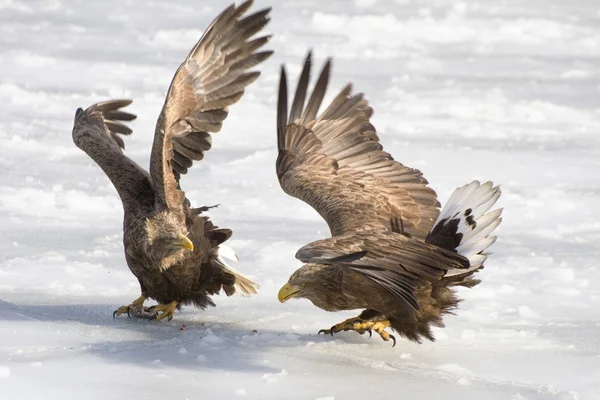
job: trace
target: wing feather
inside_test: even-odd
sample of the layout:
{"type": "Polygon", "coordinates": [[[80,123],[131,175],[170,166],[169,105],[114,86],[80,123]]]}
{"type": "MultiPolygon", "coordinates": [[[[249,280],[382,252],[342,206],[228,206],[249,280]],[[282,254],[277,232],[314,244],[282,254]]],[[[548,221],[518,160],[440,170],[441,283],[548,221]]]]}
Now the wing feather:
{"type": "Polygon", "coordinates": [[[228,114],[227,107],[237,102],[243,95],[246,87],[259,77],[260,72],[247,71],[269,58],[271,51],[257,51],[268,42],[270,35],[252,39],[251,37],[262,29],[269,21],[270,8],[259,11],[246,17],[244,15],[252,5],[252,0],[247,0],[237,7],[233,5],[225,9],[209,26],[176,72],[157,123],[150,163],[150,172],[156,189],[159,202],[170,209],[181,209],[185,201],[185,193],[180,189],[179,180],[196,161],[202,160],[206,151],[212,147],[211,133],[219,132],[228,114]]]}
{"type": "Polygon", "coordinates": [[[456,253],[425,242],[386,231],[365,231],[330,238],[310,243],[300,249],[296,254],[296,258],[306,263],[334,264],[346,267],[362,274],[381,286],[407,305],[407,309],[413,312],[419,309],[414,288],[427,281],[439,281],[451,269],[463,270],[469,267],[469,260],[456,253]],[[354,254],[360,254],[361,256],[348,259],[343,259],[354,254]]]}
{"type": "Polygon", "coordinates": [[[80,108],[76,112],[75,120],[72,135],[74,143],[91,157],[102,169],[114,185],[120,197],[124,204],[143,203],[150,205],[154,204],[154,194],[152,182],[148,173],[131,159],[123,153],[124,142],[120,135],[128,135],[133,131],[122,122],[135,120],[136,116],[120,109],[132,103],[130,99],[104,101],[94,104],[84,110],[80,108]]]}
{"type": "Polygon", "coordinates": [[[125,107],[131,104],[133,100],[127,99],[115,99],[96,103],[86,109],[86,113],[91,114],[96,114],[102,119],[108,136],[122,149],[124,148],[124,142],[119,135],[130,135],[133,130],[123,123],[125,121],[131,121],[137,119],[136,115],[121,110],[121,108],[125,107]]]}
{"type": "Polygon", "coordinates": [[[331,61],[327,61],[317,81],[315,87],[306,104],[313,55],[309,53],[304,64],[288,118],[287,101],[287,82],[285,69],[282,68],[279,90],[278,111],[278,149],[277,174],[282,187],[287,193],[304,201],[314,208],[325,218],[333,236],[368,229],[391,229],[390,220],[397,217],[402,219],[406,234],[423,240],[439,215],[439,203],[435,192],[428,185],[420,170],[407,167],[394,160],[390,154],[384,151],[374,127],[369,120],[373,111],[361,93],[352,95],[352,86],[348,83],[319,116],[318,112],[326,91],[330,73],[331,61]]]}

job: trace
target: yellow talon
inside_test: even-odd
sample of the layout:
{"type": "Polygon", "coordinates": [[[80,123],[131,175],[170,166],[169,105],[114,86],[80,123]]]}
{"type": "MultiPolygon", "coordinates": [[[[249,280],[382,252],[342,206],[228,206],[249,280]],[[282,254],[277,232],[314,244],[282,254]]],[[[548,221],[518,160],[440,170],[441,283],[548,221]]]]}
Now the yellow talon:
{"type": "Polygon", "coordinates": [[[130,315],[131,317],[131,312],[129,311],[135,310],[139,310],[143,309],[143,303],[144,303],[146,299],[144,296],[140,296],[135,300],[128,306],[122,306],[113,312],[113,318],[114,318],[121,315],[127,313],[129,317],[130,315]]]}
{"type": "Polygon", "coordinates": [[[375,321],[364,321],[357,317],[355,318],[351,318],[333,326],[329,329],[325,330],[320,330],[319,333],[330,334],[333,336],[333,334],[343,331],[355,331],[361,334],[361,335],[368,331],[370,336],[372,331],[374,331],[379,334],[383,341],[393,341],[393,348],[396,344],[396,338],[384,330],[392,325],[389,320],[375,321]]]}
{"type": "Polygon", "coordinates": [[[113,312],[113,318],[114,318],[123,314],[127,313],[129,306],[122,306],[113,312]]]}
{"type": "MultiPolygon", "coordinates": [[[[356,322],[354,321],[361,320],[357,317],[353,317],[355,318],[350,318],[343,321],[333,326],[329,329],[323,329],[318,332],[318,334],[324,333],[325,334],[329,334],[333,336],[334,333],[337,333],[342,331],[349,330],[348,327],[353,325],[356,322]]],[[[359,332],[360,334],[364,333],[364,331],[363,332],[359,332]]]]}
{"type": "Polygon", "coordinates": [[[155,315],[151,320],[161,320],[167,318],[169,322],[173,317],[178,304],[177,300],[172,302],[167,304],[160,304],[151,308],[155,315]],[[162,314],[157,314],[160,312],[162,314]]]}

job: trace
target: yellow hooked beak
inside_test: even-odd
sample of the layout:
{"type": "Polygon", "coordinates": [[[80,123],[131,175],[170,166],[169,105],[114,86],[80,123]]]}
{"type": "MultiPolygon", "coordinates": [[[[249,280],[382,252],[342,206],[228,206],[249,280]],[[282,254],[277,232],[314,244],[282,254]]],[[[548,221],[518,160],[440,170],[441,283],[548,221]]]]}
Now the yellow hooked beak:
{"type": "Polygon", "coordinates": [[[177,239],[173,241],[171,245],[174,247],[179,248],[184,248],[189,250],[193,252],[194,248],[194,246],[191,240],[185,236],[182,235],[177,239]]]}
{"type": "Polygon", "coordinates": [[[291,285],[290,283],[286,283],[280,290],[278,293],[278,298],[281,303],[283,303],[291,298],[296,296],[301,291],[300,287],[299,287],[295,285],[291,285]]]}

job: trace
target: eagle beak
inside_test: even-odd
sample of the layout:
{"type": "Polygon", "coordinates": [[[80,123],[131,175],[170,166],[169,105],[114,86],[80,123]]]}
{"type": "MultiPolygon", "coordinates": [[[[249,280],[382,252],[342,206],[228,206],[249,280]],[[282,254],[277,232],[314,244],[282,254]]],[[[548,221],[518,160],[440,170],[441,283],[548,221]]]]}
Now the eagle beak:
{"type": "Polygon", "coordinates": [[[296,297],[300,292],[301,291],[299,286],[293,285],[289,284],[291,283],[286,283],[280,290],[278,293],[278,298],[281,303],[283,303],[293,297],[296,297]]]}
{"type": "Polygon", "coordinates": [[[175,240],[174,243],[175,246],[187,249],[193,252],[194,248],[194,246],[191,240],[185,236],[180,236],[179,239],[175,240]]]}

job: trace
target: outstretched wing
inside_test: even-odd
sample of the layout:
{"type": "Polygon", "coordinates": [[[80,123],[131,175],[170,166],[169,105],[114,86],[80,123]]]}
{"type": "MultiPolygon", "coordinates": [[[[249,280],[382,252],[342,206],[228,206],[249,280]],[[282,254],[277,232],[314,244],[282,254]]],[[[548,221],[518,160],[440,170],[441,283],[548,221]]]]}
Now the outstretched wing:
{"type": "Polygon", "coordinates": [[[79,108],[76,112],[72,136],[76,145],[85,152],[99,165],[109,178],[117,190],[124,204],[130,202],[147,202],[151,206],[154,202],[154,196],[152,183],[149,174],[142,168],[123,153],[124,143],[120,135],[129,135],[133,131],[122,122],[134,120],[136,116],[120,109],[130,104],[132,100],[110,100],[97,103],[84,110],[79,108]]]}
{"type": "Polygon", "coordinates": [[[427,182],[418,169],[409,168],[394,160],[390,154],[384,151],[374,127],[369,120],[373,111],[361,94],[351,95],[351,85],[346,86],[323,113],[317,115],[329,81],[330,60],[325,66],[305,107],[312,55],[309,53],[302,72],[288,119],[287,108],[287,83],[285,69],[282,67],[278,104],[278,144],[279,154],[276,167],[281,186],[285,192],[306,202],[321,214],[328,224],[333,235],[341,235],[348,232],[369,229],[383,229],[394,230],[393,221],[398,217],[403,234],[421,239],[425,238],[439,214],[439,203],[433,190],[427,186],[427,182]]]}
{"type": "Polygon", "coordinates": [[[210,149],[212,144],[211,133],[219,132],[228,112],[227,107],[237,102],[242,96],[246,87],[261,75],[258,71],[246,72],[272,55],[272,51],[257,52],[269,39],[269,35],[251,40],[252,36],[261,30],[268,22],[270,9],[266,9],[246,17],[241,17],[253,3],[249,0],[236,7],[232,5],[223,11],[210,25],[176,72],[170,87],[157,124],[151,156],[150,171],[157,193],[159,201],[170,209],[177,209],[182,207],[185,197],[179,186],[180,175],[185,174],[195,161],[203,159],[204,153],[210,149]]]}
{"type": "Polygon", "coordinates": [[[450,269],[458,269],[463,270],[469,267],[469,260],[456,253],[424,242],[420,240],[386,231],[366,231],[348,235],[338,236],[310,243],[299,250],[295,256],[300,260],[307,263],[333,264],[341,265],[360,273],[378,284],[407,305],[411,312],[420,309],[416,297],[416,288],[424,282],[440,280],[450,269]]]}

